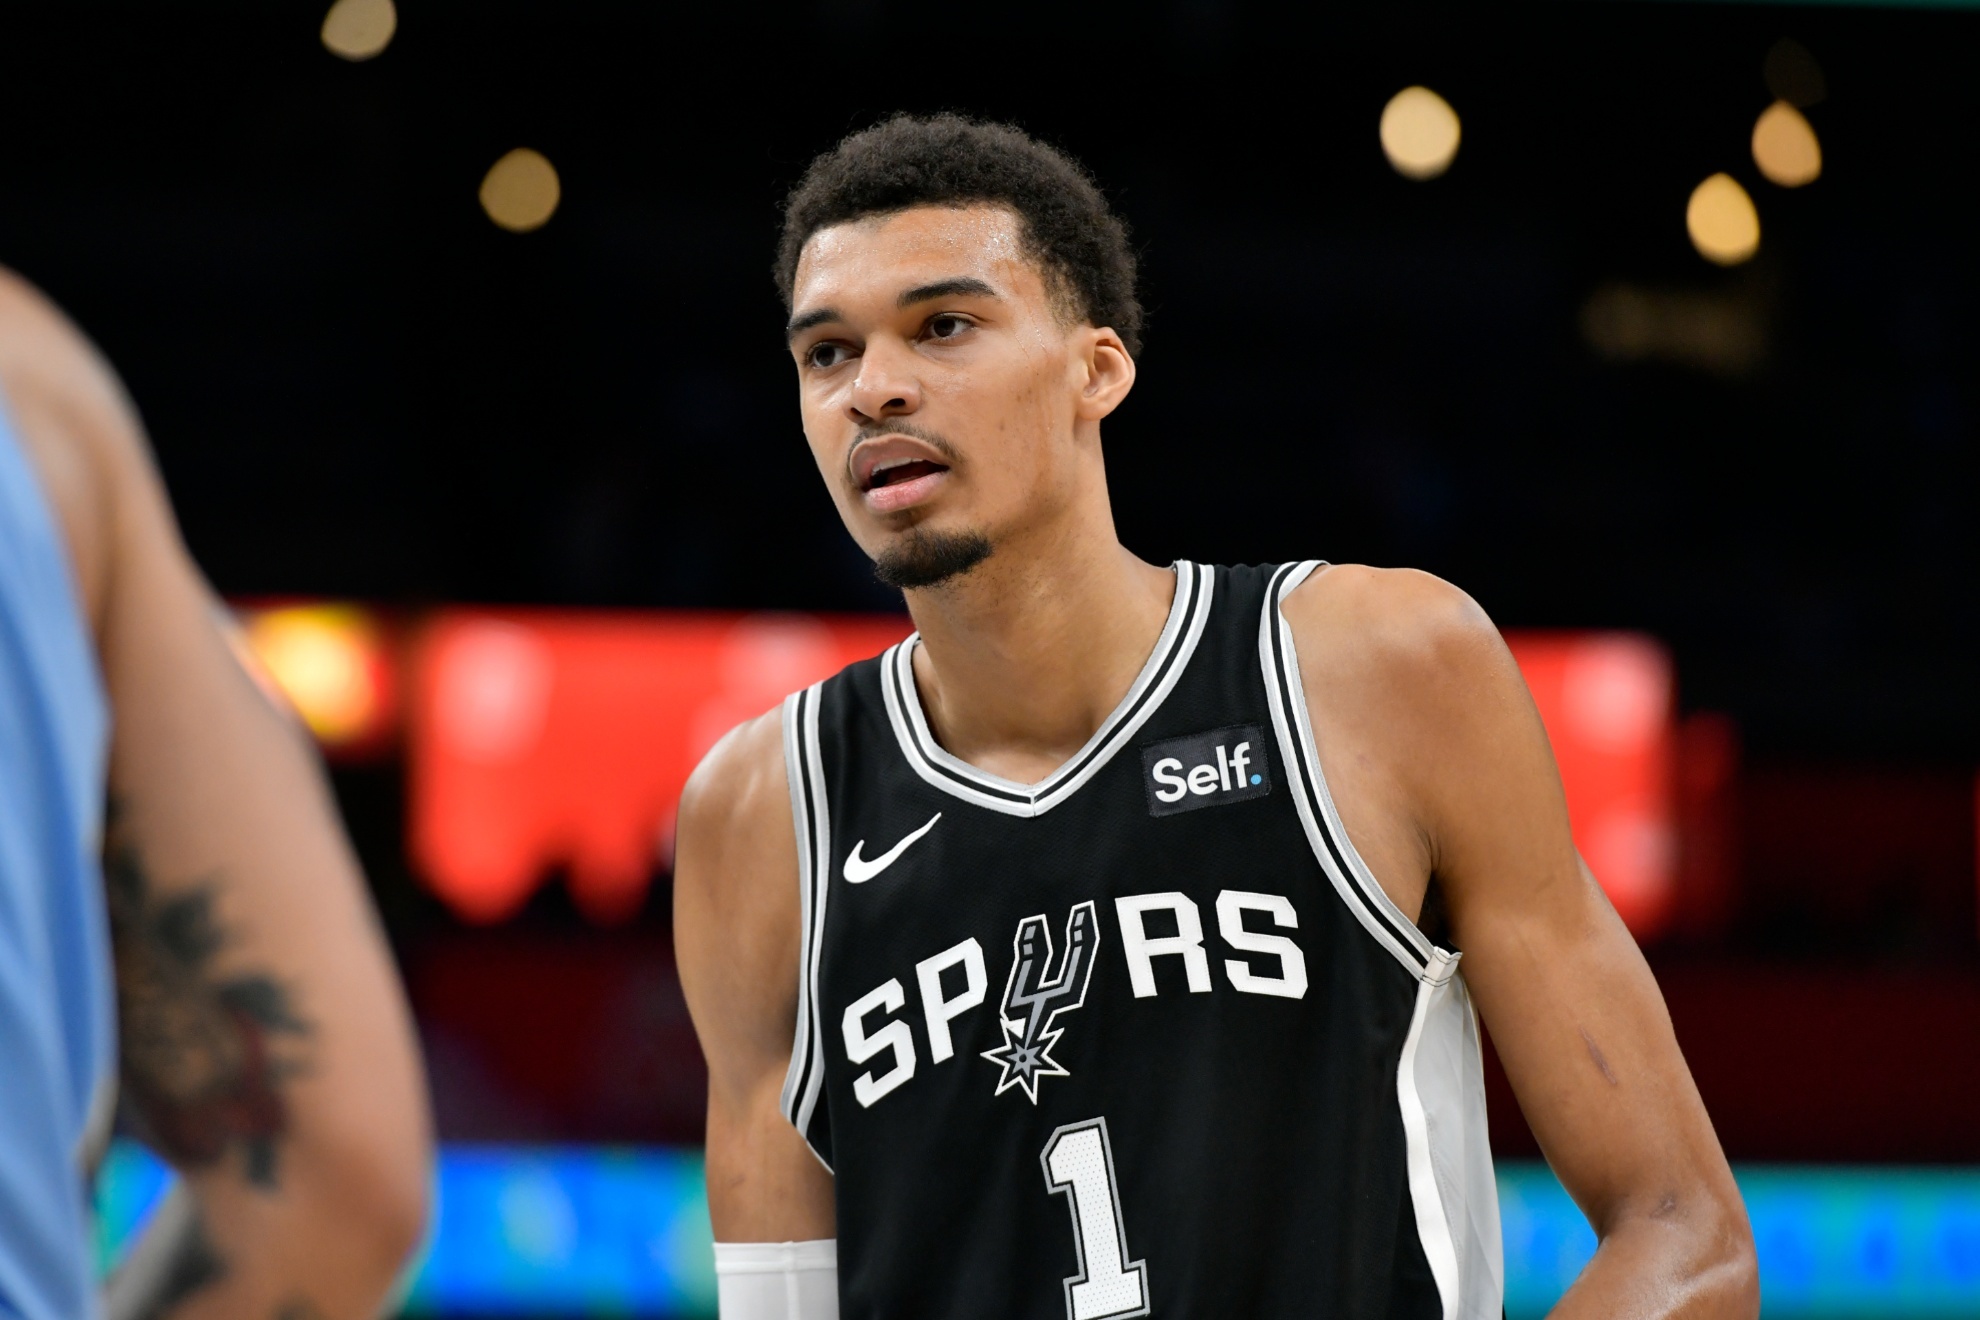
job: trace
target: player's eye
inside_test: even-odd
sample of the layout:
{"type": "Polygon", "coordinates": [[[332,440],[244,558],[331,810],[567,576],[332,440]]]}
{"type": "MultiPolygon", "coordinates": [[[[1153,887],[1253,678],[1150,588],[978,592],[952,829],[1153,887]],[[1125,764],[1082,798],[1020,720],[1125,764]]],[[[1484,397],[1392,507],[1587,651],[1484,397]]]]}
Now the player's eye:
{"type": "Polygon", "coordinates": [[[970,327],[972,323],[967,318],[953,314],[942,314],[931,318],[926,327],[927,336],[934,339],[952,338],[970,327]]]}
{"type": "Polygon", "coordinates": [[[823,370],[838,365],[848,359],[852,355],[844,344],[832,341],[822,341],[807,350],[805,354],[805,364],[814,369],[823,370]]]}

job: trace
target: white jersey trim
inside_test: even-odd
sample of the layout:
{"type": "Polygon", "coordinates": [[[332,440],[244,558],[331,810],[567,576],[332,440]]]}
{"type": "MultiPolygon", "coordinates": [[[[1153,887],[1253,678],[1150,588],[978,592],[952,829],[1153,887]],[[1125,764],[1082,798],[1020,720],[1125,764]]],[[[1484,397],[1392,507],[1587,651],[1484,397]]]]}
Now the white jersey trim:
{"type": "Polygon", "coordinates": [[[1481,1038],[1464,979],[1457,972],[1458,955],[1435,951],[1430,974],[1420,981],[1411,1026],[1398,1062],[1397,1095],[1405,1132],[1408,1182],[1420,1242],[1439,1291],[1443,1320],[1498,1320],[1503,1311],[1504,1279],[1502,1235],[1485,1106],[1481,1038]]]}
{"type": "Polygon", "coordinates": [[[780,1096],[780,1107],[829,1173],[832,1165],[811,1141],[810,1128],[822,1087],[824,1064],[817,981],[829,887],[830,817],[820,756],[818,705],[821,685],[816,684],[785,699],[782,716],[787,774],[799,863],[800,939],[797,1022],[790,1063],[780,1096]]]}
{"type": "Polygon", "coordinates": [[[807,975],[810,949],[810,920],[812,904],[812,870],[810,856],[810,818],[800,752],[803,692],[789,694],[782,705],[781,718],[786,768],[798,862],[797,874],[800,905],[800,955],[798,973],[798,998],[795,1032],[787,1074],[780,1093],[780,1110],[794,1120],[797,1096],[801,1094],[812,1038],[807,975]]]}
{"type": "Polygon", "coordinates": [[[1125,746],[1167,698],[1194,654],[1209,618],[1215,574],[1201,566],[1180,560],[1175,564],[1176,590],[1165,626],[1130,690],[1080,751],[1043,780],[1027,785],[985,772],[944,750],[934,738],[921,705],[912,670],[913,651],[920,643],[916,633],[889,650],[882,659],[882,686],[888,716],[905,760],[920,778],[941,791],[991,810],[1019,817],[1037,817],[1073,795],[1125,746]]]}
{"type": "Polygon", "coordinates": [[[1398,1097],[1406,1141],[1408,1180],[1419,1237],[1442,1302],[1442,1320],[1458,1320],[1460,1299],[1457,1253],[1433,1166],[1425,1104],[1417,1086],[1417,1058],[1432,1000],[1454,974],[1457,957],[1434,949],[1429,971],[1419,985],[1410,1028],[1398,1064],[1398,1097]]]}
{"type": "Polygon", "coordinates": [[[1280,567],[1269,587],[1260,618],[1259,652],[1268,701],[1289,788],[1313,853],[1341,898],[1372,937],[1418,978],[1426,976],[1435,947],[1390,899],[1351,842],[1328,790],[1315,745],[1291,627],[1281,611],[1282,600],[1320,565],[1318,560],[1280,567]]]}

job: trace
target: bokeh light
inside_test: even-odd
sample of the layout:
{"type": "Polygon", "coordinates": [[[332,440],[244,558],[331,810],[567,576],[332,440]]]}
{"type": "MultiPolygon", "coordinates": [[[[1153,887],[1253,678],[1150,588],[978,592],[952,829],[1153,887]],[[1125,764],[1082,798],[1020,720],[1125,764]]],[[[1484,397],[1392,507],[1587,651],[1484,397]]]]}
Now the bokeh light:
{"type": "Polygon", "coordinates": [[[483,208],[494,223],[511,232],[529,232],[546,224],[558,207],[561,194],[559,178],[553,166],[540,152],[527,148],[517,148],[504,155],[490,168],[481,185],[479,196],[483,208]]]}
{"type": "Polygon", "coordinates": [[[1728,174],[1717,173],[1704,180],[1691,194],[1686,214],[1687,229],[1695,247],[1706,259],[1723,266],[1737,265],[1751,258],[1757,250],[1760,238],[1759,219],[1752,200],[1741,185],[1728,174]]]}
{"type": "Polygon", "coordinates": [[[1821,175],[1822,163],[1820,145],[1813,128],[1799,110],[1785,101],[1776,101],[1761,114],[1754,127],[1751,144],[1755,163],[1766,178],[1783,187],[1798,187],[1815,181],[1821,175]]]}
{"type": "Polygon", "coordinates": [[[244,620],[245,638],[255,659],[313,733],[325,746],[335,747],[376,737],[389,711],[384,645],[378,626],[368,612],[348,605],[301,605],[250,611],[244,620]]]}
{"type": "Polygon", "coordinates": [[[1665,288],[1613,281],[1594,290],[1581,310],[1580,325],[1584,338],[1597,355],[1612,362],[1664,361],[1730,378],[1746,376],[1766,359],[1771,341],[1765,301],[1748,290],[1710,290],[1665,288]]]}
{"type": "Polygon", "coordinates": [[[396,31],[397,16],[393,0],[337,0],[326,14],[321,30],[321,38],[326,48],[342,58],[353,61],[368,60],[382,53],[390,43],[396,31]]]}
{"type": "Polygon", "coordinates": [[[1453,108],[1438,94],[1423,86],[1412,86],[1396,94],[1383,109],[1379,130],[1382,147],[1392,166],[1405,177],[1425,181],[1443,174],[1452,163],[1462,136],[1459,118],[1453,108]]]}

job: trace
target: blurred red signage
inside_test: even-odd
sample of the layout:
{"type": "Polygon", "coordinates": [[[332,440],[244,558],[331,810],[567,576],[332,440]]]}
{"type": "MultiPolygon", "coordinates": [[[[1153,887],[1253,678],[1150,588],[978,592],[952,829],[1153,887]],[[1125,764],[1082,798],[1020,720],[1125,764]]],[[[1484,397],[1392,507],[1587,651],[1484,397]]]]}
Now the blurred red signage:
{"type": "Polygon", "coordinates": [[[1674,673],[1669,653],[1652,638],[1630,633],[1513,632],[1507,638],[1545,723],[1560,770],[1577,847],[1628,927],[1641,940],[1665,931],[1674,910],[1677,850],[1674,823],[1674,673]]]}
{"type": "MultiPolygon", "coordinates": [[[[674,812],[688,774],[724,731],[775,706],[783,696],[895,642],[910,630],[906,617],[448,610],[434,617],[417,647],[409,713],[410,844],[418,873],[465,919],[492,923],[515,913],[554,867],[564,869],[576,905],[602,922],[637,911],[652,873],[669,865],[674,812]]],[[[1553,740],[1579,847],[1633,932],[1647,938],[1664,928],[1673,895],[1671,767],[1673,673],[1667,652],[1646,637],[1615,633],[1515,633],[1509,639],[1553,740]]]]}
{"type": "Polygon", "coordinates": [[[670,865],[674,812],[687,776],[723,732],[778,705],[784,696],[885,648],[911,631],[906,617],[449,610],[433,616],[417,647],[408,717],[409,843],[417,871],[460,916],[472,921],[499,921],[522,907],[551,867],[563,866],[575,904],[602,923],[622,919],[638,909],[655,868],[670,865]]]}

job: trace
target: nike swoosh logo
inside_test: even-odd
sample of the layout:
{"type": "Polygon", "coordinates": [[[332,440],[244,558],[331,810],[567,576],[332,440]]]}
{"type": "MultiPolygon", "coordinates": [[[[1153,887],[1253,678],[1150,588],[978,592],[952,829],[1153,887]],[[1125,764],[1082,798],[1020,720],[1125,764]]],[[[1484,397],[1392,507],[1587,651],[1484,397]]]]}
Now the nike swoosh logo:
{"type": "Polygon", "coordinates": [[[912,845],[928,833],[942,817],[939,811],[925,824],[905,837],[886,853],[869,861],[862,858],[864,840],[858,841],[844,862],[843,872],[845,880],[851,884],[864,884],[888,868],[912,845]]]}

